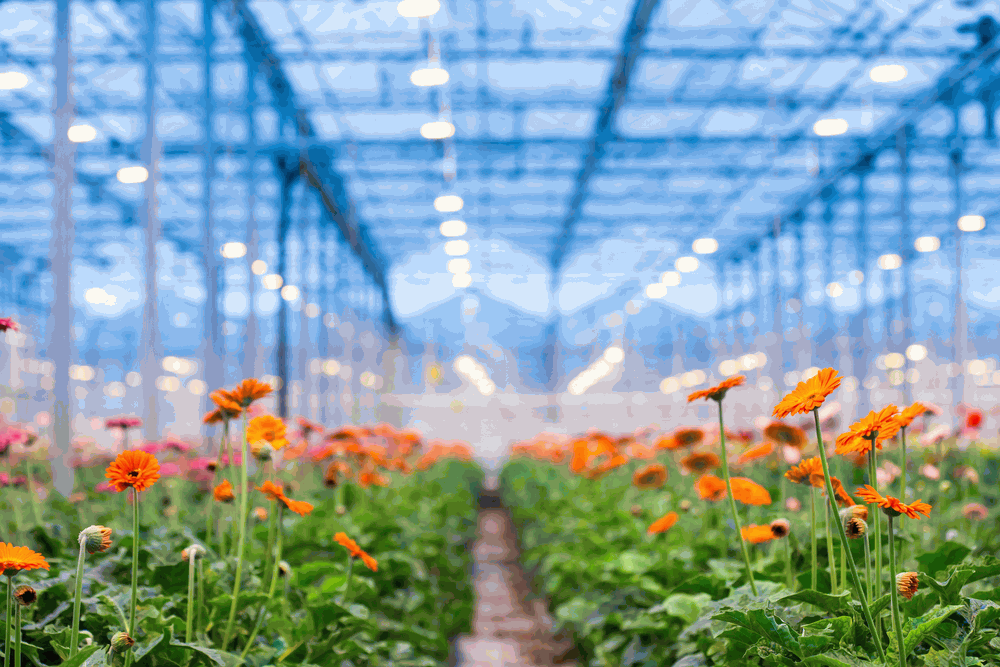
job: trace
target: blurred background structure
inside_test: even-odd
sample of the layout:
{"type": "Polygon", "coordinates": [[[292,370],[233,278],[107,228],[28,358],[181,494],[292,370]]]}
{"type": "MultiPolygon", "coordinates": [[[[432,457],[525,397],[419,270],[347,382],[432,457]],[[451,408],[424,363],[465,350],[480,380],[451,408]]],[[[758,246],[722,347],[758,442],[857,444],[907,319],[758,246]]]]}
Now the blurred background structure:
{"type": "Polygon", "coordinates": [[[684,402],[686,391],[740,371],[759,391],[747,392],[735,425],[750,421],[818,366],[836,366],[845,376],[842,410],[850,417],[876,403],[930,400],[951,415],[960,403],[990,408],[999,397],[1000,245],[993,224],[1000,212],[998,3],[973,0],[803,0],[551,0],[255,1],[2,0],[0,12],[0,316],[13,316],[24,328],[0,348],[3,416],[52,428],[58,446],[76,434],[97,436],[108,414],[143,415],[147,436],[197,434],[210,390],[252,375],[278,383],[274,411],[333,423],[385,421],[471,442],[488,460],[541,429],[576,433],[593,426],[620,431],[693,422],[701,413],[684,402]]]}

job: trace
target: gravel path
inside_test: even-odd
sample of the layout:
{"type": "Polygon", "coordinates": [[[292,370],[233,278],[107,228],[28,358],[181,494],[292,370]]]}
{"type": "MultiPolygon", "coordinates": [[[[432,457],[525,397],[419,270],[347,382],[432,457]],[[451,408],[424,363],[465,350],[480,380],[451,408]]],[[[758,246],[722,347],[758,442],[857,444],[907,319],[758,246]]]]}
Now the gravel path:
{"type": "MultiPolygon", "coordinates": [[[[556,641],[552,634],[552,620],[542,600],[527,601],[530,589],[519,564],[514,527],[506,510],[496,507],[485,507],[479,513],[478,536],[473,548],[474,566],[473,574],[477,600],[473,621],[473,635],[459,637],[456,646],[457,667],[489,667],[565,665],[575,667],[575,663],[566,659],[573,649],[572,641],[556,641]]],[[[495,502],[483,505],[499,505],[495,502]]]]}

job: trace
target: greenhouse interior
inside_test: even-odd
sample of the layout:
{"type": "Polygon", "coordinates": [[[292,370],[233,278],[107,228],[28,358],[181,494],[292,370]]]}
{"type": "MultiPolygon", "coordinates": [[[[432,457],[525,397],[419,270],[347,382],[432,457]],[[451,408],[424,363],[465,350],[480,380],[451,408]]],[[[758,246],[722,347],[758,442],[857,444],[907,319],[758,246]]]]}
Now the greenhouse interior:
{"type": "Polygon", "coordinates": [[[1000,214],[1000,2],[976,0],[346,0],[0,0],[0,561],[4,667],[382,666],[945,667],[1000,667],[1000,239],[991,226],[1000,214]]]}

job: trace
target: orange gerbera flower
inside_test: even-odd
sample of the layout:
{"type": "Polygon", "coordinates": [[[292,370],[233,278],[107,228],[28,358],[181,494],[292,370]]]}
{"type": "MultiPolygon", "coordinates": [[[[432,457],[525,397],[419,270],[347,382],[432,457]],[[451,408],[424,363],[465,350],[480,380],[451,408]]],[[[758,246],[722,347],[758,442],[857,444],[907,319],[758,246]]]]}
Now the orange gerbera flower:
{"type": "Polygon", "coordinates": [[[217,405],[221,414],[221,418],[228,419],[234,419],[242,414],[242,407],[233,394],[234,393],[221,389],[212,392],[208,397],[217,405]]]}
{"type": "Polygon", "coordinates": [[[895,420],[900,428],[909,426],[915,418],[923,415],[927,412],[927,408],[920,402],[914,402],[913,404],[903,410],[895,416],[895,420]]]}
{"type": "Polygon", "coordinates": [[[701,476],[696,483],[696,490],[702,500],[718,501],[726,497],[726,483],[721,479],[711,474],[707,474],[701,476]]]}
{"type": "Polygon", "coordinates": [[[912,503],[907,504],[892,496],[883,496],[869,484],[856,491],[856,495],[867,503],[879,506],[885,514],[893,517],[903,515],[913,519],[918,519],[920,513],[928,517],[932,507],[919,499],[912,503]]]}
{"type": "Polygon", "coordinates": [[[265,397],[273,391],[272,387],[268,384],[260,382],[252,377],[241,382],[235,389],[227,393],[233,401],[243,408],[249,407],[255,401],[265,397]]]}
{"type": "Polygon", "coordinates": [[[805,414],[822,405],[826,398],[831,393],[839,386],[843,378],[837,376],[837,371],[831,368],[823,368],[816,375],[803,382],[799,382],[795,389],[785,396],[774,409],[773,416],[780,419],[792,415],[805,414]]]}
{"type": "Polygon", "coordinates": [[[758,544],[770,541],[775,537],[770,524],[762,525],[756,525],[752,524],[746,526],[741,529],[741,535],[744,540],[753,544],[758,544]]]}
{"type": "Polygon", "coordinates": [[[284,495],[282,486],[273,482],[270,480],[266,480],[260,487],[256,487],[258,491],[260,491],[266,495],[270,500],[280,500],[284,495]]]}
{"type": "Polygon", "coordinates": [[[27,547],[15,546],[13,544],[0,542],[0,575],[12,576],[18,571],[23,570],[42,569],[49,570],[49,565],[43,556],[27,547]]]}
{"type": "Polygon", "coordinates": [[[773,422],[764,429],[763,435],[765,439],[781,445],[793,447],[797,449],[802,450],[808,442],[807,435],[803,429],[785,423],[780,422],[773,422]]]}
{"type": "Polygon", "coordinates": [[[281,486],[267,479],[261,486],[256,488],[267,496],[271,500],[281,502],[291,511],[304,516],[310,513],[314,508],[311,504],[303,501],[297,501],[287,497],[284,493],[281,486]]]}
{"type": "Polygon", "coordinates": [[[160,477],[159,471],[160,467],[158,461],[152,454],[139,450],[129,450],[119,454],[106,470],[105,476],[109,481],[109,485],[118,492],[124,491],[127,487],[132,487],[136,493],[141,492],[152,486],[160,477]]]}
{"type": "Polygon", "coordinates": [[[663,486],[668,478],[668,474],[667,469],[661,464],[655,463],[646,466],[635,473],[633,477],[633,484],[637,487],[643,489],[659,488],[663,486]]]}
{"type": "Polygon", "coordinates": [[[884,441],[894,436],[900,430],[900,425],[896,418],[898,411],[895,405],[889,405],[877,413],[872,411],[866,416],[851,426],[848,432],[840,435],[836,440],[835,453],[843,455],[858,453],[867,454],[871,449],[873,436],[875,446],[880,450],[884,441]]]}
{"type": "Polygon", "coordinates": [[[721,463],[719,458],[714,452],[694,452],[681,459],[680,464],[686,470],[693,473],[703,473],[707,471],[718,467],[721,463]]]}
{"type": "Polygon", "coordinates": [[[279,449],[289,443],[285,437],[287,431],[284,422],[280,419],[271,415],[260,415],[252,419],[247,428],[247,442],[267,441],[275,449],[279,449]]]}
{"type": "Polygon", "coordinates": [[[677,521],[679,517],[676,512],[671,511],[653,522],[647,529],[647,534],[652,535],[663,533],[671,528],[677,521]]]}
{"type": "Polygon", "coordinates": [[[850,507],[857,504],[851,496],[846,491],[841,481],[835,476],[831,476],[831,483],[834,489],[835,496],[839,504],[843,507],[850,507]]]}
{"type": "Polygon", "coordinates": [[[763,487],[752,480],[742,477],[732,477],[730,483],[734,499],[749,505],[769,505],[772,501],[769,492],[763,487]]]}
{"type": "Polygon", "coordinates": [[[387,477],[373,470],[367,470],[362,472],[359,474],[358,483],[363,488],[368,488],[373,485],[383,487],[389,486],[389,481],[387,477]]]}
{"type": "Polygon", "coordinates": [[[737,460],[737,464],[743,464],[766,457],[772,453],[774,448],[772,443],[765,440],[764,442],[754,447],[749,448],[742,453],[737,460]]]}
{"type": "Polygon", "coordinates": [[[656,449],[674,450],[693,447],[701,444],[704,440],[705,435],[703,429],[696,427],[686,427],[677,429],[670,435],[660,438],[657,442],[656,449]]]}
{"type": "Polygon", "coordinates": [[[348,550],[350,557],[360,557],[363,563],[373,571],[377,571],[377,561],[361,549],[355,541],[350,538],[343,532],[339,532],[335,534],[334,539],[348,550]]]}
{"type": "Polygon", "coordinates": [[[307,502],[303,501],[299,501],[289,498],[286,496],[282,496],[281,500],[289,510],[301,516],[307,516],[314,508],[314,506],[307,502]]]}
{"type": "Polygon", "coordinates": [[[232,485],[228,480],[224,479],[221,483],[214,488],[213,495],[215,500],[221,502],[232,502],[235,498],[232,485]]]}
{"type": "Polygon", "coordinates": [[[335,460],[329,464],[324,474],[324,483],[331,488],[337,486],[341,478],[348,479],[352,478],[353,472],[347,462],[335,460]]]}
{"type": "Polygon", "coordinates": [[[802,484],[810,480],[811,476],[816,475],[823,476],[822,463],[819,456],[801,461],[798,465],[791,468],[785,473],[784,477],[793,483],[802,484]]]}
{"type": "Polygon", "coordinates": [[[739,375],[728,378],[717,385],[708,389],[696,391],[690,394],[687,399],[689,403],[699,399],[712,400],[720,402],[725,396],[729,389],[743,385],[746,379],[745,376],[739,375]]]}

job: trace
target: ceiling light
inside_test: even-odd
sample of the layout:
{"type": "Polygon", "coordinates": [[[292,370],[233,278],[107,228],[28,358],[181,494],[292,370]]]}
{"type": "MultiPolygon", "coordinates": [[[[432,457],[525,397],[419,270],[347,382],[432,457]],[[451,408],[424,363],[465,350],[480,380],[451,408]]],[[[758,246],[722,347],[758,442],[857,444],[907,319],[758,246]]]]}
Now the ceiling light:
{"type": "Polygon", "coordinates": [[[848,121],[838,118],[828,118],[816,121],[813,127],[814,133],[819,136],[833,136],[845,133],[848,129],[848,121]]]}
{"type": "Polygon", "coordinates": [[[89,142],[95,139],[97,135],[97,132],[95,128],[89,125],[83,124],[79,125],[74,125],[69,128],[67,132],[68,139],[72,142],[77,143],[82,143],[89,142]]]}
{"type": "Polygon", "coordinates": [[[300,289],[293,285],[286,285],[281,288],[281,297],[287,301],[294,301],[298,299],[300,295],[300,289]]]}
{"type": "Polygon", "coordinates": [[[864,279],[864,273],[859,270],[855,270],[848,273],[848,277],[851,285],[857,286],[863,283],[864,279]]]}
{"type": "Polygon", "coordinates": [[[928,353],[927,348],[920,344],[912,344],[906,348],[906,357],[913,361],[920,361],[926,358],[928,353]]]}
{"type": "Polygon", "coordinates": [[[674,393],[680,389],[680,384],[677,379],[671,377],[663,379],[660,384],[660,391],[665,394],[674,393]]]}
{"type": "MultiPolygon", "coordinates": [[[[464,221],[455,219],[442,222],[439,228],[441,234],[446,237],[459,237],[464,235],[467,231],[467,226],[464,221]]],[[[437,199],[435,202],[435,206],[437,206],[437,199]]]]}
{"type": "Polygon", "coordinates": [[[679,272],[675,271],[668,271],[661,274],[661,283],[668,287],[680,285],[681,280],[681,276],[679,272]]]}
{"type": "Polygon", "coordinates": [[[117,173],[117,177],[120,182],[126,184],[144,183],[148,178],[148,172],[146,168],[141,166],[133,166],[119,169],[117,173]]]}
{"type": "Polygon", "coordinates": [[[464,258],[456,258],[448,261],[447,266],[448,271],[453,274],[468,273],[471,268],[471,264],[469,260],[464,258]]]}
{"type": "Polygon", "coordinates": [[[221,249],[221,255],[225,258],[230,259],[234,259],[242,257],[246,255],[247,249],[246,245],[240,242],[226,242],[221,249]]]}
{"type": "Polygon", "coordinates": [[[453,240],[445,243],[444,249],[446,254],[450,256],[461,256],[467,254],[469,251],[469,243],[463,240],[453,240]]]}
{"type": "Polygon", "coordinates": [[[603,355],[605,361],[612,364],[619,363],[624,359],[624,353],[621,347],[613,346],[606,349],[603,355]]]}
{"type": "Polygon", "coordinates": [[[645,289],[645,293],[648,298],[655,299],[659,299],[665,297],[667,293],[667,286],[661,283],[652,283],[654,284],[647,285],[645,289]]]}
{"type": "Polygon", "coordinates": [[[699,261],[697,258],[688,256],[678,258],[675,262],[675,269],[681,273],[689,273],[698,269],[699,265],[699,261]]]}
{"type": "Polygon", "coordinates": [[[445,121],[436,121],[423,124],[420,129],[421,136],[427,139],[434,140],[440,140],[448,138],[454,135],[455,131],[455,127],[452,123],[445,121]]]}
{"type": "Polygon", "coordinates": [[[450,77],[448,71],[442,68],[435,67],[433,68],[424,68],[416,70],[410,75],[410,82],[417,86],[426,87],[442,85],[448,82],[450,77]]]}
{"type": "Polygon", "coordinates": [[[319,316],[321,310],[318,304],[314,303],[309,303],[306,307],[305,312],[308,318],[315,318],[319,316]]]}
{"type": "Polygon", "coordinates": [[[982,230],[985,226],[985,219],[983,216],[975,215],[966,215],[960,217],[958,221],[958,227],[961,231],[968,232],[973,232],[982,230]]]}
{"type": "Polygon", "coordinates": [[[836,282],[832,282],[827,285],[826,290],[828,295],[832,298],[836,298],[842,295],[844,290],[840,284],[836,282]]]}
{"type": "Polygon", "coordinates": [[[916,239],[914,246],[918,252],[934,252],[940,248],[940,239],[934,236],[924,236],[916,239]]]}
{"type": "Polygon", "coordinates": [[[443,195],[437,197],[434,201],[434,208],[440,212],[455,212],[461,210],[464,205],[464,201],[460,196],[454,195],[443,195]]]}
{"type": "Polygon", "coordinates": [[[7,72],[0,72],[0,90],[12,90],[25,88],[28,83],[28,78],[24,73],[9,71],[7,72]]]}
{"type": "Polygon", "coordinates": [[[897,369],[902,368],[905,364],[905,359],[903,355],[899,353],[890,353],[885,356],[885,364],[888,369],[897,369]]]}
{"type": "Polygon", "coordinates": [[[878,262],[879,267],[883,270],[893,270],[901,267],[902,259],[898,254],[885,254],[879,257],[878,262]]]}
{"type": "Polygon", "coordinates": [[[459,273],[452,276],[452,283],[453,287],[460,288],[465,288],[471,285],[472,280],[470,275],[467,273],[459,273]]]}
{"type": "Polygon", "coordinates": [[[886,83],[902,81],[907,75],[907,70],[903,65],[895,64],[878,65],[872,68],[869,73],[871,80],[877,83],[886,83]]]}
{"type": "Polygon", "coordinates": [[[262,260],[258,259],[251,264],[251,268],[252,272],[256,275],[263,275],[266,271],[268,267],[266,262],[262,260]]]}
{"type": "Polygon", "coordinates": [[[437,0],[403,0],[397,4],[397,10],[401,16],[409,18],[419,18],[430,17],[440,10],[440,2],[437,0]]]}
{"type": "Polygon", "coordinates": [[[262,283],[265,288],[271,290],[277,290],[281,288],[283,283],[283,278],[277,274],[270,274],[263,277],[262,283]]]}
{"type": "Polygon", "coordinates": [[[695,240],[692,244],[692,250],[698,254],[711,254],[717,251],[718,247],[718,243],[716,239],[710,238],[701,238],[695,240]]]}

